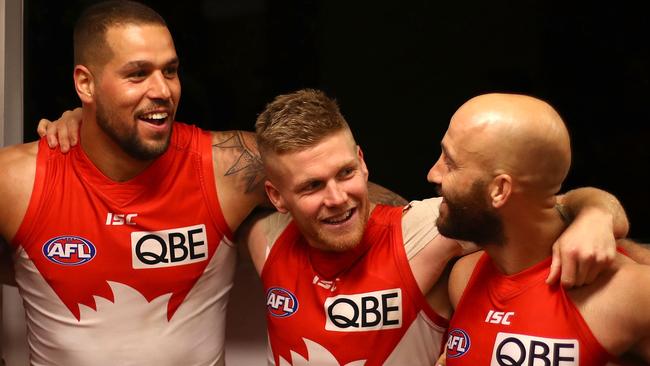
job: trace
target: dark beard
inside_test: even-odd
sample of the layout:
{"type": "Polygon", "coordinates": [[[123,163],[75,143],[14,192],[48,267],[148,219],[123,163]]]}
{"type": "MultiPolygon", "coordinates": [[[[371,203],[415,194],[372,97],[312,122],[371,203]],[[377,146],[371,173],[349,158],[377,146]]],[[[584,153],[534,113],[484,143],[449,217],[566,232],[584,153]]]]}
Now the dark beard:
{"type": "Polygon", "coordinates": [[[448,209],[446,217],[439,216],[436,222],[439,232],[446,237],[467,241],[471,241],[479,245],[504,243],[503,222],[485,199],[486,185],[483,181],[476,181],[472,185],[469,193],[464,196],[456,196],[452,198],[439,191],[445,200],[448,209]]]}
{"type": "Polygon", "coordinates": [[[98,99],[96,117],[97,123],[104,133],[108,135],[121,149],[134,159],[141,161],[150,161],[162,155],[167,150],[171,137],[171,133],[167,136],[165,141],[151,146],[144,145],[139,138],[136,128],[128,129],[128,127],[121,128],[115,125],[101,102],[98,99]]]}

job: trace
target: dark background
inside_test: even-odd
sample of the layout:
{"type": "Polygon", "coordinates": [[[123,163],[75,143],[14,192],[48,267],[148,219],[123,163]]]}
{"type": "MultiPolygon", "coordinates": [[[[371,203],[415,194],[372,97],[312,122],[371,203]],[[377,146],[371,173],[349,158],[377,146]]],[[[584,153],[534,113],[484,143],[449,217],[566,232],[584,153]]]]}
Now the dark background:
{"type": "MultiPolygon", "coordinates": [[[[337,99],[363,150],[371,172],[371,179],[411,199],[435,195],[432,186],[425,181],[427,171],[440,153],[439,142],[454,111],[466,100],[480,93],[496,91],[527,93],[549,101],[562,114],[573,136],[573,167],[562,191],[581,186],[596,186],[617,195],[631,219],[631,237],[650,242],[650,230],[645,209],[650,201],[648,190],[650,148],[646,147],[650,136],[650,18],[642,6],[624,2],[538,1],[311,1],[251,0],[209,1],[147,1],[168,21],[180,57],[183,96],[177,119],[215,130],[239,129],[252,130],[256,116],[275,95],[306,87],[320,88],[337,99]]],[[[35,126],[40,117],[55,119],[64,110],[79,105],[72,83],[72,26],[81,9],[94,1],[65,1],[25,0],[25,128],[27,141],[36,139],[35,126]]]]}

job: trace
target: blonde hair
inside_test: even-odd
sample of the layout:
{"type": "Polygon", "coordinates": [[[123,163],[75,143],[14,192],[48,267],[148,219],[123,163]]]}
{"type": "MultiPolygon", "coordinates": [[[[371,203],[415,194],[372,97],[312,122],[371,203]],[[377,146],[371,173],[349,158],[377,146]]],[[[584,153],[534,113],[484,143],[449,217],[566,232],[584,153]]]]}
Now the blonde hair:
{"type": "Polygon", "coordinates": [[[313,89],[304,89],[292,93],[277,96],[271,103],[267,104],[263,112],[258,116],[255,126],[258,146],[263,158],[265,152],[272,152],[278,154],[298,151],[313,146],[331,134],[343,130],[349,130],[349,126],[342,115],[336,102],[327,96],[322,91],[313,89]]]}

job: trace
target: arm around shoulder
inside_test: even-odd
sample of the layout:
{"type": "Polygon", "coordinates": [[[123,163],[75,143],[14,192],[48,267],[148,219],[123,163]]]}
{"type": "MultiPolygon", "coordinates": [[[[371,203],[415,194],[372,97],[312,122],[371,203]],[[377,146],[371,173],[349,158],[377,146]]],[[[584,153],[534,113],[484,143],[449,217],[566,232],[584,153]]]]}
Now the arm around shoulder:
{"type": "Polygon", "coordinates": [[[266,178],[257,146],[254,133],[245,131],[226,131],[224,132],[212,132],[212,154],[214,174],[219,199],[224,216],[231,229],[235,231],[243,221],[252,211],[255,207],[262,206],[270,207],[264,188],[264,182],[266,178]]]}

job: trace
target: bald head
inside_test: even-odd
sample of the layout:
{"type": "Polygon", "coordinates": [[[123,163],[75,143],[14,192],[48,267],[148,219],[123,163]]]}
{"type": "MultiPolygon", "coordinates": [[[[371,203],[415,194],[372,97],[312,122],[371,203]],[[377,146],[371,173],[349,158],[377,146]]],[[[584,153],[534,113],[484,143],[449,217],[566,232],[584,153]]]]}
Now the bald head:
{"type": "Polygon", "coordinates": [[[461,106],[452,118],[447,134],[456,147],[491,174],[510,174],[517,183],[518,189],[545,195],[553,194],[558,191],[569,169],[571,156],[569,135],[565,125],[558,113],[546,102],[529,96],[512,94],[486,94],[471,99],[461,106]]]}

